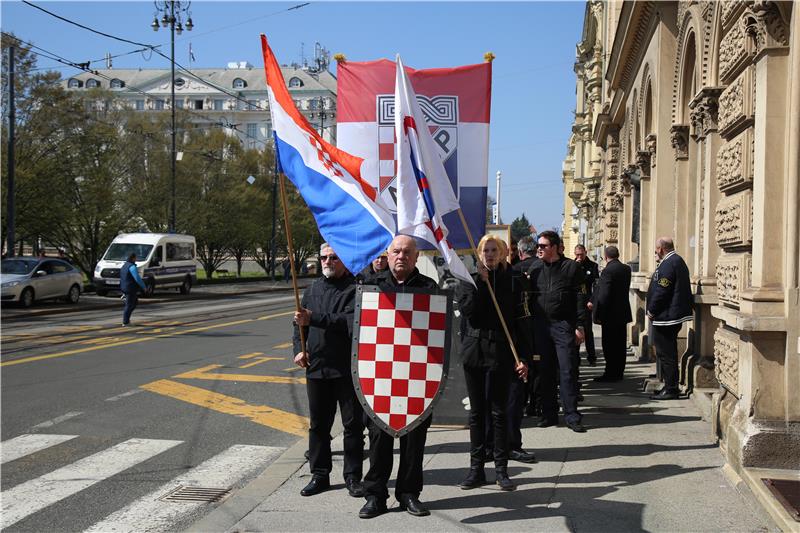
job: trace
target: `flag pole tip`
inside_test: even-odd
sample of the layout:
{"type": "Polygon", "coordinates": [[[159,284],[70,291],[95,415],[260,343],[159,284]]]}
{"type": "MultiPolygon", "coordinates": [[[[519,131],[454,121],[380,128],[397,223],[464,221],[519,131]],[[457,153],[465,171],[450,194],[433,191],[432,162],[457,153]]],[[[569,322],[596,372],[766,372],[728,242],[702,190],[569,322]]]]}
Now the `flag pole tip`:
{"type": "Polygon", "coordinates": [[[496,57],[494,53],[490,51],[484,54],[484,61],[491,64],[496,57]]]}
{"type": "Polygon", "coordinates": [[[344,64],[347,62],[346,57],[343,53],[338,53],[334,55],[334,59],[338,62],[336,63],[344,64]]]}

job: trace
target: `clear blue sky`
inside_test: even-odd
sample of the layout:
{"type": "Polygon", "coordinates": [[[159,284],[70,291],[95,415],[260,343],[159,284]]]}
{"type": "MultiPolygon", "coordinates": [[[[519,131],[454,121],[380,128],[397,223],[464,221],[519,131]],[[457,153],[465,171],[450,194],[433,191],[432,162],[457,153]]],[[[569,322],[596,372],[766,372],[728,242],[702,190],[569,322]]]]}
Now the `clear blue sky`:
{"type": "MultiPolygon", "coordinates": [[[[489,194],[495,196],[495,173],[502,170],[501,215],[506,224],[524,212],[539,230],[561,225],[563,207],[561,172],[575,107],[575,46],[580,37],[585,6],[584,2],[442,2],[438,3],[386,2],[316,2],[292,12],[285,9],[299,3],[194,1],[190,7],[195,28],[176,39],[176,61],[186,65],[190,41],[196,58],[195,67],[220,67],[231,61],[245,61],[261,66],[259,33],[267,33],[273,50],[282,63],[299,62],[303,42],[306,56],[311,58],[317,41],[333,53],[343,52],[349,60],[360,61],[393,57],[400,52],[406,65],[416,68],[445,67],[482,62],[485,51],[494,53],[489,175],[489,194]]],[[[105,38],[61,21],[20,2],[3,0],[1,28],[72,61],[83,62],[134,50],[135,46],[105,38]]],[[[111,34],[147,44],[163,44],[165,53],[169,50],[169,33],[163,29],[156,33],[150,27],[154,12],[153,2],[34,2],[38,5],[77,22],[111,34]]],[[[168,62],[159,56],[136,54],[114,59],[114,68],[168,68],[168,62]]],[[[40,59],[40,66],[57,68],[66,77],[77,71],[47,59],[40,59]]]]}

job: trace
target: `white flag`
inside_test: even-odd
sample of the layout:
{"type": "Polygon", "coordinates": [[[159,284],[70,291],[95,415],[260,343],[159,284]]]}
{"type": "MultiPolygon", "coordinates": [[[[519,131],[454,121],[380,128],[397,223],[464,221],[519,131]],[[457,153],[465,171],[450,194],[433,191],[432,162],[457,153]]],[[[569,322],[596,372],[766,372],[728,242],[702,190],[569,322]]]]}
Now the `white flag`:
{"type": "Polygon", "coordinates": [[[395,136],[397,144],[397,232],[404,234],[412,234],[429,242],[437,247],[445,261],[450,272],[459,279],[475,284],[466,267],[451,246],[447,239],[448,231],[442,220],[443,215],[460,208],[416,97],[415,93],[398,54],[396,65],[395,108],[395,136]]]}

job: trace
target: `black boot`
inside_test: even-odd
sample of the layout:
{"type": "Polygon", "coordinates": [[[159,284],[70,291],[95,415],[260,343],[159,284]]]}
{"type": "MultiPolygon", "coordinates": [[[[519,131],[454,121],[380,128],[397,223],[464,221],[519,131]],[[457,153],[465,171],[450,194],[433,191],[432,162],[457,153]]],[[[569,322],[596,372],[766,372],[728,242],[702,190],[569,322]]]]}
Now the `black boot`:
{"type": "Polygon", "coordinates": [[[504,491],[512,491],[516,489],[516,485],[509,479],[506,468],[497,468],[496,471],[496,484],[504,491]]]}
{"type": "Polygon", "coordinates": [[[487,483],[484,468],[471,468],[467,476],[459,485],[460,488],[464,490],[468,490],[476,488],[486,484],[487,483]]]}

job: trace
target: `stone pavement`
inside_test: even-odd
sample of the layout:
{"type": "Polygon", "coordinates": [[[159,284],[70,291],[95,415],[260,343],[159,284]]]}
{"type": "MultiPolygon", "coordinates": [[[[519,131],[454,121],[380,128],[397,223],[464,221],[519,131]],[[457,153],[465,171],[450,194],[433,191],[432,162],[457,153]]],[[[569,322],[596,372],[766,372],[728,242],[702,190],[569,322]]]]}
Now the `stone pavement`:
{"type": "MultiPolygon", "coordinates": [[[[389,498],[390,512],[370,520],[359,519],[357,514],[365,500],[348,497],[341,475],[341,435],[333,440],[334,454],[333,489],[313,497],[300,497],[300,489],[311,479],[303,455],[307,441],[300,441],[250,484],[194,526],[189,531],[259,532],[264,531],[697,531],[773,531],[777,529],[747,491],[740,493],[723,470],[723,459],[710,433],[709,424],[701,419],[693,402],[686,400],[651,402],[639,387],[654,365],[629,363],[625,382],[610,384],[593,383],[591,377],[601,374],[602,357],[596,367],[581,367],[585,398],[582,407],[587,433],[577,434],[564,427],[537,429],[533,418],[523,420],[523,445],[537,454],[538,464],[509,463],[509,474],[519,487],[515,492],[501,492],[494,484],[466,492],[456,486],[468,469],[468,432],[465,428],[435,426],[428,433],[425,468],[425,486],[421,499],[433,513],[420,519],[398,509],[394,498],[389,498]]],[[[460,369],[454,369],[450,378],[462,379],[460,369]]],[[[492,465],[487,465],[487,478],[493,479],[492,465]]]]}

